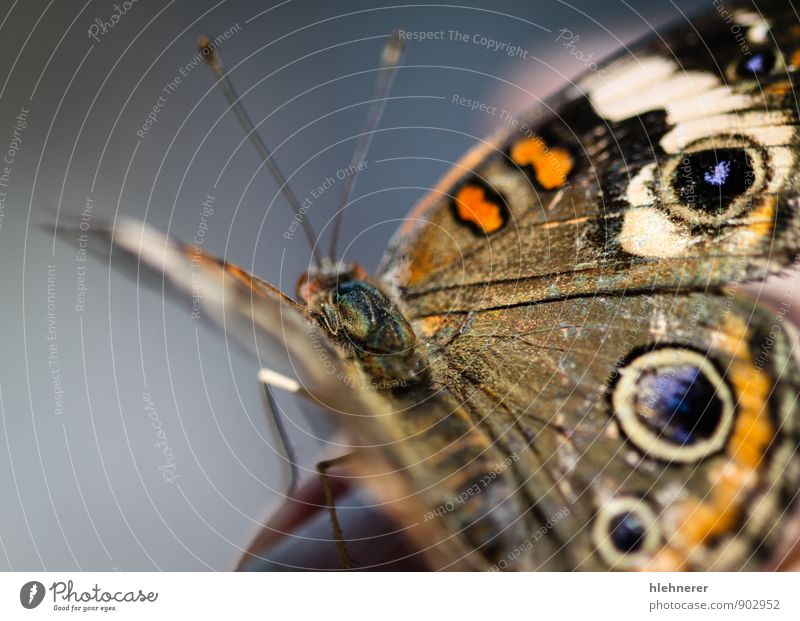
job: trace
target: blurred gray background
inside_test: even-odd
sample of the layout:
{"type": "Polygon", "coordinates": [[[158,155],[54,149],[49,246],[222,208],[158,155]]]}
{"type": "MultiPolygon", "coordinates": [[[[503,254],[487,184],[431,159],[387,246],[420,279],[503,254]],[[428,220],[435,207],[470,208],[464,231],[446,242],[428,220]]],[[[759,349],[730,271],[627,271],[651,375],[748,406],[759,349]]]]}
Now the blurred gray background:
{"type": "MultiPolygon", "coordinates": [[[[250,113],[261,126],[300,199],[347,164],[371,94],[382,43],[392,29],[478,33],[528,50],[526,60],[470,43],[412,40],[357,188],[341,237],[347,258],[374,270],[391,233],[411,206],[478,137],[500,126],[501,120],[451,103],[454,93],[517,112],[581,73],[585,64],[556,40],[562,28],[580,36],[574,47],[596,60],[654,28],[710,2],[498,0],[453,5],[367,1],[288,0],[274,3],[199,0],[139,1],[0,0],[0,157],[12,149],[11,163],[0,163],[0,498],[0,568],[11,570],[222,570],[231,568],[263,518],[278,506],[287,480],[263,411],[256,361],[215,330],[190,318],[191,304],[166,298],[96,259],[81,262],[77,251],[40,226],[44,215],[59,208],[80,215],[90,198],[92,222],[130,214],[188,241],[201,229],[203,202],[213,195],[214,213],[206,218],[202,248],[238,263],[293,293],[295,280],[309,263],[309,246],[301,236],[283,238],[292,216],[240,131],[206,68],[195,60],[197,35],[231,32],[222,54],[250,113]],[[154,107],[159,105],[152,128],[137,135],[154,107]]],[[[279,394],[303,466],[310,469],[324,446],[290,398],[279,394]]],[[[339,187],[317,199],[310,216],[327,249],[327,225],[337,205],[339,187]]]]}

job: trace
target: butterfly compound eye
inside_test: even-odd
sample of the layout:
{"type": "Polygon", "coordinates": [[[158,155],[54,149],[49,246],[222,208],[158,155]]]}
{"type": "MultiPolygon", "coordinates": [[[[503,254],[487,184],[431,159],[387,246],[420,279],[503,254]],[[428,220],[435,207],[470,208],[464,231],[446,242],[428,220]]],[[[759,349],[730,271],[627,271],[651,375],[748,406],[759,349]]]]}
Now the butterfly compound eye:
{"type": "Polygon", "coordinates": [[[359,280],[340,283],[335,292],[334,303],[326,309],[330,315],[328,323],[340,327],[338,338],[346,341],[363,365],[365,370],[373,379],[377,379],[375,386],[390,388],[403,388],[408,385],[428,380],[428,362],[416,346],[416,336],[410,324],[389,298],[373,285],[359,280]]]}
{"type": "Polygon", "coordinates": [[[734,400],[729,387],[708,359],[697,352],[676,348],[661,348],[636,357],[623,368],[612,395],[614,414],[621,428],[631,443],[647,456],[672,462],[691,463],[698,461],[722,449],[729,435],[733,421],[734,400]]]}
{"type": "Polygon", "coordinates": [[[629,569],[643,566],[660,544],[660,530],[654,513],[645,500],[631,496],[613,499],[601,508],[594,520],[592,532],[595,547],[607,564],[614,569],[629,569]]]}

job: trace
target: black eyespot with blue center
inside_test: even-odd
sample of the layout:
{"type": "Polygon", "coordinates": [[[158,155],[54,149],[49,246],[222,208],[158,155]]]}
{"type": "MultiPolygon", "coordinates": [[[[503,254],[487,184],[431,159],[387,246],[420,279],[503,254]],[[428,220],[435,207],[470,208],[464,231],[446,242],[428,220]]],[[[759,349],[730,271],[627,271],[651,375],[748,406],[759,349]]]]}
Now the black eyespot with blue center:
{"type": "Polygon", "coordinates": [[[718,428],[723,415],[723,406],[716,394],[716,389],[698,367],[687,365],[682,365],[658,370],[648,369],[641,374],[638,383],[639,392],[635,400],[635,409],[642,422],[663,439],[679,444],[690,444],[711,438],[718,428]]]}
{"type": "Polygon", "coordinates": [[[622,367],[611,395],[614,416],[630,444],[648,457],[675,463],[696,463],[722,450],[730,434],[735,416],[735,400],[733,392],[708,354],[680,347],[663,346],[637,355],[622,367]]]}
{"type": "Polygon", "coordinates": [[[611,518],[609,524],[610,532],[609,534],[611,541],[618,551],[625,553],[635,552],[642,548],[646,532],[646,528],[640,516],[634,511],[626,511],[611,518]]]}
{"type": "Polygon", "coordinates": [[[643,496],[625,494],[609,499],[600,506],[592,522],[591,533],[596,550],[610,569],[642,569],[660,546],[663,539],[658,519],[650,500],[643,496]]]}
{"type": "Polygon", "coordinates": [[[758,50],[747,56],[745,56],[737,63],[736,72],[738,76],[747,79],[752,79],[762,77],[768,75],[776,65],[776,54],[771,50],[766,49],[762,50],[758,50]]]}
{"type": "Polygon", "coordinates": [[[752,162],[747,152],[741,148],[719,148],[687,154],[676,168],[672,180],[673,187],[682,204],[687,207],[700,211],[713,216],[724,213],[738,197],[748,191],[755,181],[755,174],[752,162]]]}

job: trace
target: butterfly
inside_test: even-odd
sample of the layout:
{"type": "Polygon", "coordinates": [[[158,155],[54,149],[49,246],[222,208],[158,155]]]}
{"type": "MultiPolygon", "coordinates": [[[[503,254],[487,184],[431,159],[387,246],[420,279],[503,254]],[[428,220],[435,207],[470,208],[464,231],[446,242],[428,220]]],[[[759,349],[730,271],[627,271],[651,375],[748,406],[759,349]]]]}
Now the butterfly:
{"type": "MultiPolygon", "coordinates": [[[[433,569],[516,570],[735,570],[783,567],[799,536],[793,524],[800,481],[797,334],[786,317],[790,303],[769,309],[746,284],[789,269],[800,253],[800,180],[798,110],[794,88],[800,66],[800,21],[791,9],[779,2],[727,5],[647,39],[613,57],[469,152],[413,210],[390,244],[375,276],[334,256],[322,257],[314,243],[314,264],[289,293],[195,247],[178,243],[146,225],[126,220],[93,233],[163,277],[256,350],[269,389],[289,390],[336,415],[359,448],[347,467],[379,500],[433,569]]],[[[218,54],[205,39],[200,45],[232,108],[288,199],[298,227],[310,227],[271,153],[240,105],[218,54]]],[[[400,36],[387,43],[375,101],[383,101],[402,54],[400,36]]],[[[381,109],[374,104],[352,161],[361,163],[381,109]]],[[[344,538],[331,506],[336,540],[344,538]]]]}

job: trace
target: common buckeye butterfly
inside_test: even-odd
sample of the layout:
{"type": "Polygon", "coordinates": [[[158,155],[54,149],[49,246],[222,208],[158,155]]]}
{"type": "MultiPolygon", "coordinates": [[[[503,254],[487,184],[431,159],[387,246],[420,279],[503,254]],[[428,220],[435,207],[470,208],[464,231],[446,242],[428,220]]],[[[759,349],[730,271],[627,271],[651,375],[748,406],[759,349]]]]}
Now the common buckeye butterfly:
{"type": "MultiPolygon", "coordinates": [[[[530,132],[507,129],[476,145],[414,209],[391,243],[377,275],[370,277],[358,266],[318,256],[291,296],[243,270],[129,220],[96,232],[189,295],[199,287],[204,308],[251,345],[270,368],[261,375],[270,386],[294,391],[334,412],[362,448],[350,466],[414,542],[431,568],[550,570],[657,569],[732,570],[782,567],[798,538],[792,519],[800,482],[797,338],[781,310],[765,308],[741,285],[790,268],[800,249],[799,115],[794,87],[800,67],[800,21],[788,4],[766,2],[731,6],[728,21],[716,9],[625,51],[522,117],[530,132]]],[[[241,107],[216,52],[200,44],[240,121],[284,190],[286,181],[241,107]]],[[[383,100],[402,51],[395,36],[384,50],[384,74],[375,100],[383,100]]],[[[376,104],[352,162],[359,164],[381,111],[376,104]]],[[[287,198],[298,215],[303,209],[287,190],[287,198]]]]}

